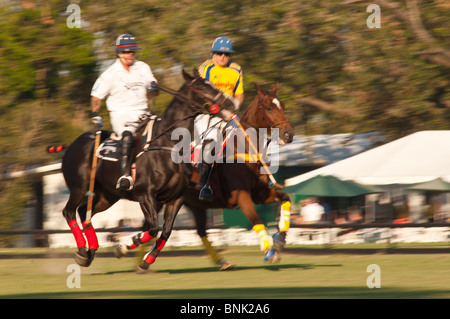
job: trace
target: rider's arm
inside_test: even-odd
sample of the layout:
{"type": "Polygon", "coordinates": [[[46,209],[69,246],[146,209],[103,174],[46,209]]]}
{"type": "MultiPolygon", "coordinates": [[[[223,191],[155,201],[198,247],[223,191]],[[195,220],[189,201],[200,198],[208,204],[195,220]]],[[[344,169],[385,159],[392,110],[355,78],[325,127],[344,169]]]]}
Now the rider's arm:
{"type": "Polygon", "coordinates": [[[234,96],[238,101],[240,105],[241,105],[244,99],[244,94],[235,94],[235,96],[234,96]]]}
{"type": "Polygon", "coordinates": [[[101,103],[101,99],[98,98],[94,96],[92,96],[91,99],[91,109],[92,113],[97,112],[101,111],[100,110],[101,103]]]}
{"type": "Polygon", "coordinates": [[[92,122],[96,127],[100,127],[99,128],[103,126],[103,120],[101,116],[99,114],[101,103],[101,99],[94,96],[92,96],[91,99],[91,112],[92,122]]]}

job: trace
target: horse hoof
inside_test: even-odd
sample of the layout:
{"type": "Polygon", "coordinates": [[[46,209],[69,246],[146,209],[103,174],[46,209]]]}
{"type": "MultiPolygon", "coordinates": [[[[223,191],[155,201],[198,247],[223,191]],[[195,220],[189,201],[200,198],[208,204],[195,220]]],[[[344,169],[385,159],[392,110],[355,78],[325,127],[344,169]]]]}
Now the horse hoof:
{"type": "Polygon", "coordinates": [[[115,247],[114,253],[115,257],[119,259],[127,254],[128,250],[125,245],[121,244],[117,245],[115,247]]]}
{"type": "Polygon", "coordinates": [[[272,236],[273,240],[274,248],[278,251],[282,251],[284,247],[286,244],[286,232],[277,232],[272,236]]]}
{"type": "Polygon", "coordinates": [[[279,253],[278,251],[272,248],[266,252],[264,259],[264,262],[271,263],[275,263],[279,262],[281,258],[280,259],[279,253]]]}
{"type": "Polygon", "coordinates": [[[227,261],[222,261],[222,260],[218,262],[219,266],[219,271],[230,271],[235,270],[236,266],[227,261]]]}
{"type": "Polygon", "coordinates": [[[78,265],[82,266],[83,267],[89,267],[93,259],[86,256],[84,256],[78,252],[76,252],[74,258],[78,265]]]}
{"type": "Polygon", "coordinates": [[[148,268],[149,268],[149,264],[145,262],[142,264],[137,266],[135,270],[135,273],[138,274],[148,274],[150,272],[148,268]]]}

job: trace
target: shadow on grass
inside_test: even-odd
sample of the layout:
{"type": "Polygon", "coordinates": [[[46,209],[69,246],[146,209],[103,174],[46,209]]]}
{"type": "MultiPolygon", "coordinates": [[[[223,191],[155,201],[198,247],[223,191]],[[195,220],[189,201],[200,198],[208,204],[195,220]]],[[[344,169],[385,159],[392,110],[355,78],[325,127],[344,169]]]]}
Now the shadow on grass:
{"type": "Polygon", "coordinates": [[[324,287],[256,287],[234,288],[190,289],[166,289],[160,290],[142,289],[134,290],[127,288],[123,290],[74,291],[67,291],[47,293],[13,294],[15,295],[0,295],[0,299],[84,299],[109,298],[114,299],[118,298],[143,299],[215,299],[307,299],[311,298],[316,299],[385,299],[421,299],[448,298],[449,294],[449,290],[438,290],[408,291],[403,289],[397,288],[368,289],[367,287],[345,287],[328,286],[324,287]]]}
{"type": "MultiPolygon", "coordinates": [[[[304,269],[302,270],[313,269],[319,267],[341,267],[341,264],[328,264],[324,265],[310,264],[265,264],[267,265],[249,266],[238,266],[233,270],[229,270],[232,271],[255,270],[260,269],[272,271],[277,271],[285,269],[304,269]]],[[[166,273],[173,274],[196,273],[203,273],[218,272],[218,267],[198,267],[196,268],[179,268],[161,269],[153,270],[150,268],[149,276],[153,273],[166,273]]],[[[104,273],[94,273],[90,275],[110,275],[124,273],[133,273],[135,270],[121,270],[117,271],[112,271],[104,273]]]]}
{"type": "MultiPolygon", "coordinates": [[[[268,265],[248,266],[237,266],[233,271],[251,270],[262,269],[272,271],[277,271],[285,269],[302,269],[304,270],[309,269],[313,269],[317,267],[338,267],[343,266],[339,264],[333,265],[325,265],[303,264],[266,264],[268,265]]],[[[159,273],[165,272],[173,274],[178,273],[183,273],[206,272],[218,272],[217,268],[213,267],[207,267],[203,268],[199,268],[177,269],[161,269],[156,271],[159,273]]]]}

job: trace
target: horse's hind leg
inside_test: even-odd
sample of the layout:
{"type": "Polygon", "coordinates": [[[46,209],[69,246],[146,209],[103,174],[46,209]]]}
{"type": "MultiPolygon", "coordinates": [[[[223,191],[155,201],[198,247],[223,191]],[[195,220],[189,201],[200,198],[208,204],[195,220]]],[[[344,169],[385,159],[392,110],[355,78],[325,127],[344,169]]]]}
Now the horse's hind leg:
{"type": "Polygon", "coordinates": [[[206,209],[202,208],[194,208],[187,205],[187,206],[192,212],[194,216],[197,228],[197,232],[201,239],[204,247],[206,251],[212,259],[215,264],[219,266],[219,270],[232,270],[236,267],[227,261],[221,256],[219,255],[212,245],[207,236],[206,229],[206,219],[207,215],[206,213],[206,209]]]}
{"type": "Polygon", "coordinates": [[[82,265],[84,263],[82,260],[87,258],[87,255],[85,247],[86,245],[86,241],[80,228],[76,220],[76,210],[78,206],[82,200],[84,195],[79,193],[75,194],[71,191],[68,202],[64,208],[62,213],[68,224],[75,238],[78,251],[75,256],[75,260],[80,264],[81,261],[82,265]]]}
{"type": "MultiPolygon", "coordinates": [[[[96,251],[99,247],[98,239],[94,228],[92,224],[91,220],[86,220],[87,206],[87,197],[84,198],[81,204],[78,208],[78,213],[80,217],[82,224],[84,234],[87,240],[88,248],[85,255],[84,253],[82,256],[77,256],[76,261],[82,266],[88,267],[92,262],[95,256],[96,251]]],[[[118,197],[111,198],[107,199],[103,193],[98,192],[93,198],[92,207],[92,216],[97,213],[105,210],[112,206],[118,199],[118,197]]]]}

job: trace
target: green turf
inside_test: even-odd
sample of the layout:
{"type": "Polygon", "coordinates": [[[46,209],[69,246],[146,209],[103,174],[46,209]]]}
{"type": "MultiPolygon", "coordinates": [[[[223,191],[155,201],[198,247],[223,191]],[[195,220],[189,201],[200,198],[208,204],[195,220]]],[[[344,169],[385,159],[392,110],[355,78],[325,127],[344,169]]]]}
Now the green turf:
{"type": "MultiPolygon", "coordinates": [[[[151,273],[144,275],[138,275],[133,272],[138,260],[134,257],[126,257],[119,260],[112,257],[101,255],[96,258],[90,267],[81,269],[81,288],[68,288],[66,282],[68,277],[67,266],[76,262],[66,254],[72,250],[24,249],[0,249],[0,298],[179,298],[183,299],[208,298],[344,298],[450,298],[450,254],[435,252],[429,254],[404,252],[400,253],[378,249],[383,246],[359,246],[366,251],[352,253],[346,246],[323,247],[309,246],[307,250],[289,248],[283,253],[281,262],[277,264],[264,264],[258,247],[239,246],[227,248],[220,253],[238,266],[236,270],[229,272],[219,272],[199,247],[186,249],[169,249],[166,255],[161,255],[151,267],[151,273]],[[371,264],[378,264],[381,270],[381,288],[368,289],[366,282],[369,274],[366,267],[371,264]]],[[[98,253],[111,251],[111,248],[103,248],[98,253]]],[[[431,247],[426,245],[415,245],[420,248],[431,247]]],[[[447,243],[440,246],[449,248],[447,243]]],[[[354,245],[349,246],[353,248],[359,248],[354,245]]]]}

